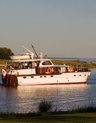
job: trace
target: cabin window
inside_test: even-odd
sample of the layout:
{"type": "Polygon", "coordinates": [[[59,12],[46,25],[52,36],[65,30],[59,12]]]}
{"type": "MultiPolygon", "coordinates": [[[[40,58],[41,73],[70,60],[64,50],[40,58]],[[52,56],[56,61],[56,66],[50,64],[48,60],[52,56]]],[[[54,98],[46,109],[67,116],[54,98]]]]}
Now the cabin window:
{"type": "Polygon", "coordinates": [[[33,68],[37,66],[35,62],[32,62],[32,66],[33,68]]]}
{"type": "Polygon", "coordinates": [[[20,62],[17,66],[18,69],[24,69],[25,68],[25,64],[22,62],[20,62]]]}
{"type": "Polygon", "coordinates": [[[32,65],[33,69],[35,67],[39,67],[40,61],[36,61],[34,62],[33,60],[32,65]]]}
{"type": "Polygon", "coordinates": [[[49,61],[45,61],[41,64],[44,65],[51,65],[53,64],[49,61]]]}
{"type": "Polygon", "coordinates": [[[32,62],[20,62],[17,66],[18,69],[25,69],[32,68],[32,62]]]}
{"type": "Polygon", "coordinates": [[[29,63],[23,62],[22,64],[22,68],[25,69],[27,68],[28,64],[29,63]]]}
{"type": "Polygon", "coordinates": [[[28,68],[32,68],[32,62],[28,62],[28,68]]]}
{"type": "Polygon", "coordinates": [[[60,73],[61,72],[60,67],[54,67],[53,69],[54,73],[60,73]]]}

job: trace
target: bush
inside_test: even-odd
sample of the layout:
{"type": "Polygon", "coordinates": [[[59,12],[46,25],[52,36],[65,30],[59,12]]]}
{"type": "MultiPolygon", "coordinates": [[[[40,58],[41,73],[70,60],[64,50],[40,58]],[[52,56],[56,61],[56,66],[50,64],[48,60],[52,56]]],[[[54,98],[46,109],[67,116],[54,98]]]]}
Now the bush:
{"type": "Polygon", "coordinates": [[[48,112],[52,107],[52,103],[49,101],[43,100],[45,101],[40,102],[39,107],[38,105],[38,110],[43,113],[48,112]]]}
{"type": "Polygon", "coordinates": [[[10,59],[10,55],[11,56],[15,54],[11,51],[11,49],[4,47],[5,48],[0,47],[0,59],[10,59]]]}

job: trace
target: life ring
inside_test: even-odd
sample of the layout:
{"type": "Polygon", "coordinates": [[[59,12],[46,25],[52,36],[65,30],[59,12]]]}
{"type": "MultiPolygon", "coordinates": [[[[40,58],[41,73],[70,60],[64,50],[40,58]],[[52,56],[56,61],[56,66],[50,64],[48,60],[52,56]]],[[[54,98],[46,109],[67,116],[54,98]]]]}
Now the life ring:
{"type": "Polygon", "coordinates": [[[74,70],[73,66],[72,68],[71,66],[69,69],[69,72],[73,72],[74,70]]]}
{"type": "Polygon", "coordinates": [[[2,79],[5,79],[6,75],[6,72],[4,68],[2,68],[2,79]]]}
{"type": "Polygon", "coordinates": [[[52,73],[52,68],[49,67],[49,69],[48,67],[46,73],[52,73]]]}

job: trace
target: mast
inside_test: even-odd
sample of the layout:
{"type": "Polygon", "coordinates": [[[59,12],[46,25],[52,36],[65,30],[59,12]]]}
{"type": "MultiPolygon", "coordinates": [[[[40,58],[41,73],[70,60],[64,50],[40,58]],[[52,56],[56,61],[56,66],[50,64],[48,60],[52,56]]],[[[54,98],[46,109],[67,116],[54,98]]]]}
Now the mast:
{"type": "Polygon", "coordinates": [[[31,44],[32,47],[36,56],[37,56],[38,59],[39,57],[33,45],[31,44]]]}
{"type": "Polygon", "coordinates": [[[23,46],[21,46],[25,49],[30,53],[32,53],[32,51],[31,51],[25,47],[23,46]]]}

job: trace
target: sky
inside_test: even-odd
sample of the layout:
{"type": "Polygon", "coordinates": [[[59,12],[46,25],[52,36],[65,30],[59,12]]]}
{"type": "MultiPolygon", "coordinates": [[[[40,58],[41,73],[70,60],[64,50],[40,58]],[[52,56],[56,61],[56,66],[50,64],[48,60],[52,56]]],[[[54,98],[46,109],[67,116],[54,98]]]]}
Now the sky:
{"type": "Polygon", "coordinates": [[[24,52],[23,45],[27,48],[32,51],[31,43],[35,48],[38,54],[42,51],[43,55],[47,55],[53,57],[66,57],[87,58],[96,58],[96,40],[95,42],[96,36],[96,0],[0,0],[0,47],[5,47],[10,48],[13,52],[15,54],[20,54],[24,52]]]}

